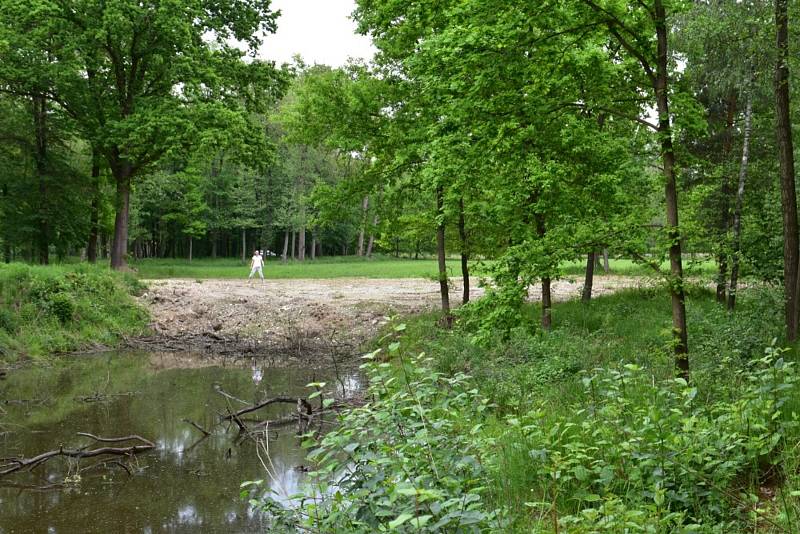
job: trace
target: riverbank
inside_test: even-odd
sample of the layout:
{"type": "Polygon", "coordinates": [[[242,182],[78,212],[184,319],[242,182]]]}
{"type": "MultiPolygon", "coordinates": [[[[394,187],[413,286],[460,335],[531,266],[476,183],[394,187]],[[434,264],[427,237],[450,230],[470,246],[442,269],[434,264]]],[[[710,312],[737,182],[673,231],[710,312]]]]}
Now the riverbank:
{"type": "MultiPolygon", "coordinates": [[[[347,467],[348,476],[337,485],[336,499],[317,501],[300,511],[282,509],[266,498],[263,505],[288,532],[303,530],[369,532],[390,528],[398,532],[432,532],[469,526],[477,531],[522,532],[780,532],[793,531],[800,517],[797,444],[800,439],[800,394],[795,353],[772,343],[781,334],[781,294],[765,287],[741,292],[736,314],[726,312],[707,289],[691,287],[688,296],[691,384],[675,378],[670,348],[670,303],[662,291],[631,290],[601,297],[587,305],[577,301],[555,304],[553,331],[546,333],[519,330],[479,346],[470,341],[470,331],[437,329],[433,316],[419,316],[388,325],[366,371],[371,383],[369,407],[353,409],[311,454],[320,477],[317,485],[307,489],[309,495],[330,495],[330,473],[347,467]]],[[[525,311],[535,318],[535,304],[525,311]]]]}
{"type": "Polygon", "coordinates": [[[8,362],[20,359],[40,357],[55,353],[94,350],[121,345],[125,339],[145,335],[149,319],[147,311],[136,302],[135,298],[144,288],[132,275],[112,272],[106,267],[86,265],[46,266],[31,266],[23,264],[0,264],[0,361],[8,362]]]}

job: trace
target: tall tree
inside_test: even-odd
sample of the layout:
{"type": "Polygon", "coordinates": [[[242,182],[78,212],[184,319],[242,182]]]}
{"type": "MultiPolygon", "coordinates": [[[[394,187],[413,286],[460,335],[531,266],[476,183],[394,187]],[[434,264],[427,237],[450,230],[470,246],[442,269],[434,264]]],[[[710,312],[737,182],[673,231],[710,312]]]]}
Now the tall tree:
{"type": "MultiPolygon", "coordinates": [[[[634,5],[608,1],[582,0],[594,14],[595,19],[604,23],[610,36],[625,55],[640,66],[641,74],[646,82],[645,87],[652,91],[657,117],[657,124],[653,125],[640,118],[635,119],[638,123],[646,124],[655,130],[659,140],[662,171],[664,180],[664,194],[666,210],[666,231],[668,240],[671,278],[669,286],[672,304],[673,336],[673,348],[676,370],[681,377],[688,378],[689,370],[686,309],[678,208],[678,194],[670,106],[670,61],[668,13],[664,1],[640,2],[634,5]]],[[[680,6],[674,3],[670,6],[677,10],[680,6]]]]}
{"type": "Polygon", "coordinates": [[[798,222],[790,104],[789,71],[789,23],[788,0],[775,0],[776,55],[775,78],[776,133],[778,148],[784,233],[784,272],[786,336],[789,341],[796,341],[798,332],[798,306],[800,283],[798,283],[798,260],[800,256],[800,236],[798,232],[798,222]]]}
{"type": "Polygon", "coordinates": [[[9,51],[0,62],[0,80],[16,91],[26,91],[32,79],[42,80],[49,100],[62,107],[72,117],[82,135],[101,152],[116,185],[116,218],[111,260],[112,268],[124,268],[126,263],[131,185],[133,179],[151,168],[167,154],[186,149],[211,136],[227,137],[238,133],[238,143],[258,145],[258,129],[246,127],[248,117],[242,107],[272,101],[281,84],[273,65],[255,61],[244,63],[241,56],[258,48],[263,33],[274,31],[276,14],[269,10],[269,0],[192,0],[180,3],[168,2],[143,3],[135,0],[63,2],[59,0],[37,0],[33,3],[8,1],[0,3],[0,40],[9,43],[9,51]],[[28,57],[46,52],[54,58],[44,66],[29,64],[28,57]],[[233,47],[233,42],[245,43],[246,51],[233,47]]]}

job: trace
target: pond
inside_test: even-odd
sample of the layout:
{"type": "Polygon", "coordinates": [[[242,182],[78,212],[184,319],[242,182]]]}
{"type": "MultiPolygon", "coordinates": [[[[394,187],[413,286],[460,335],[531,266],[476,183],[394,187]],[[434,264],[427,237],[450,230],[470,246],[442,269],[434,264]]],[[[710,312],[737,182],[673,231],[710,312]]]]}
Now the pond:
{"type": "MultiPolygon", "coordinates": [[[[310,393],[307,383],[325,381],[348,394],[361,388],[356,374],[337,377],[333,371],[229,366],[199,366],[197,358],[140,354],[109,354],[65,360],[50,367],[33,367],[16,370],[0,384],[0,458],[33,456],[53,449],[103,446],[75,433],[84,432],[108,438],[137,434],[155,443],[155,450],[139,454],[130,462],[122,457],[110,457],[106,466],[80,471],[98,462],[96,458],[80,459],[54,458],[32,470],[0,477],[0,533],[35,532],[252,532],[266,529],[266,522],[239,497],[240,485],[244,480],[267,479],[272,489],[285,499],[295,491],[303,476],[304,453],[294,424],[270,430],[269,454],[275,477],[269,477],[260,462],[253,439],[240,439],[237,427],[217,424],[226,409],[240,410],[245,405],[221,395],[219,389],[250,404],[277,395],[305,397],[310,393]],[[186,420],[213,431],[207,439],[186,420]]],[[[275,404],[247,416],[274,419],[297,412],[293,404],[275,404]]]]}

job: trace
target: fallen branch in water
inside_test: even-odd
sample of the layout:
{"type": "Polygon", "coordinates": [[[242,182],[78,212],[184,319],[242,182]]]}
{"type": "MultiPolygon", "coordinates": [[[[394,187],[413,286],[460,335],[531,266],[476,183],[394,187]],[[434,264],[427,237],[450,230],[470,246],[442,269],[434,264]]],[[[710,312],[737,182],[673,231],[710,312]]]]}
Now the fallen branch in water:
{"type": "Polygon", "coordinates": [[[231,400],[232,400],[236,401],[245,405],[249,405],[249,403],[232,395],[231,395],[226,392],[217,384],[215,384],[214,389],[221,395],[231,400]]]}
{"type": "Polygon", "coordinates": [[[0,477],[25,469],[31,469],[57,456],[62,456],[80,459],[105,455],[129,456],[155,448],[154,443],[137,435],[114,438],[105,438],[81,432],[77,435],[85,436],[99,442],[110,443],[117,443],[127,441],[138,441],[143,444],[124,447],[102,447],[89,450],[85,447],[77,449],[64,449],[63,446],[56,450],[49,451],[30,458],[6,458],[7,463],[0,467],[0,477]]]}
{"type": "Polygon", "coordinates": [[[105,402],[115,397],[132,396],[136,394],[135,392],[131,392],[117,393],[107,394],[96,392],[91,395],[87,396],[78,396],[74,397],[75,400],[89,403],[92,402],[105,402]]]}
{"type": "Polygon", "coordinates": [[[297,404],[299,398],[293,397],[283,397],[281,396],[267,399],[255,405],[249,406],[233,413],[223,416],[223,420],[231,420],[260,409],[275,403],[284,403],[297,404]]]}
{"type": "Polygon", "coordinates": [[[80,469],[79,473],[82,473],[94,469],[102,467],[106,468],[110,465],[115,465],[120,467],[126,471],[129,477],[132,477],[133,475],[129,467],[124,464],[118,460],[101,460],[85,468],[80,469]]]}
{"type": "Polygon", "coordinates": [[[192,426],[199,431],[205,435],[203,436],[209,436],[211,433],[200,426],[196,423],[188,419],[183,419],[182,421],[192,426]]]}

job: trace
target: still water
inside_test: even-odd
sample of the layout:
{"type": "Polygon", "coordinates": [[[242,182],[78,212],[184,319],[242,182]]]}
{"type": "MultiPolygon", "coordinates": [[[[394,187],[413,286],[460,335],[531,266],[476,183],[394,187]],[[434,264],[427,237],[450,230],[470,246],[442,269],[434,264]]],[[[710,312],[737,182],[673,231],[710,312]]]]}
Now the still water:
{"type": "MultiPolygon", "coordinates": [[[[77,461],[57,457],[27,473],[19,473],[0,478],[0,533],[145,532],[265,532],[267,523],[239,497],[241,481],[266,478],[274,491],[285,498],[296,490],[303,476],[304,453],[294,425],[270,433],[269,452],[275,472],[272,478],[265,473],[252,439],[237,440],[237,427],[214,426],[228,406],[236,410],[245,405],[219,395],[217,388],[250,403],[276,395],[307,396],[309,382],[325,381],[349,393],[359,388],[357,376],[341,376],[341,386],[332,371],[222,366],[197,366],[197,359],[179,359],[172,355],[110,354],[67,360],[47,368],[35,367],[13,371],[0,385],[0,458],[30,456],[63,447],[75,448],[92,443],[75,432],[114,437],[137,434],[156,443],[155,450],[138,455],[132,463],[132,477],[118,465],[85,471],[75,478],[76,471],[97,461],[94,457],[77,461]],[[183,420],[190,420],[214,432],[207,438],[183,420]]],[[[274,419],[295,411],[294,405],[276,404],[247,416],[274,419]]]]}

